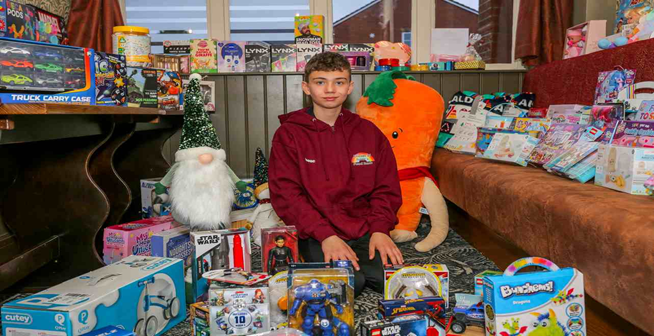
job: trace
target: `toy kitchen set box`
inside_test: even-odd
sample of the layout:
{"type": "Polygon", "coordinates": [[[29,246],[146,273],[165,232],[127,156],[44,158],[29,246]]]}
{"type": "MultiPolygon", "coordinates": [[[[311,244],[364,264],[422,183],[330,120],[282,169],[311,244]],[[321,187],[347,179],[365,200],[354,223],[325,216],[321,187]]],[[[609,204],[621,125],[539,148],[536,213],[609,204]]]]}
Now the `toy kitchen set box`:
{"type": "Polygon", "coordinates": [[[6,336],[33,336],[42,335],[77,336],[111,325],[127,330],[132,330],[138,335],[156,336],[163,333],[185,319],[186,315],[186,306],[184,294],[183,263],[180,259],[134,256],[130,256],[116,263],[79,276],[42,292],[7,303],[1,308],[2,322],[2,333],[6,336]]]}
{"type": "Polygon", "coordinates": [[[586,325],[583,274],[573,268],[560,268],[552,262],[544,258],[530,257],[517,260],[506,269],[503,275],[490,276],[484,277],[484,312],[487,335],[492,331],[499,335],[507,334],[534,335],[555,335],[586,336],[586,325]],[[547,271],[516,273],[523,268],[529,266],[543,267],[547,271]]]}
{"type": "Polygon", "coordinates": [[[0,100],[3,104],[20,103],[60,103],[84,105],[95,105],[95,76],[94,53],[92,49],[58,45],[31,41],[6,38],[0,38],[0,100]]]}

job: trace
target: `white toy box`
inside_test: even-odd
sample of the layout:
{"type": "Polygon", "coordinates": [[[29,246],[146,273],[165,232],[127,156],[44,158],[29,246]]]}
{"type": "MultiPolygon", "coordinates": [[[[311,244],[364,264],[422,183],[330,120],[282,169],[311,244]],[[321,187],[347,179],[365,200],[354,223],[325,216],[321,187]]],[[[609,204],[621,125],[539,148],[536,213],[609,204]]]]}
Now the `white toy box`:
{"type": "Polygon", "coordinates": [[[573,268],[561,268],[545,258],[530,257],[517,260],[506,269],[502,275],[484,277],[484,309],[486,336],[491,329],[498,335],[508,334],[533,335],[558,335],[587,336],[586,327],[583,274],[573,268]],[[520,269],[529,266],[537,266],[545,268],[548,272],[541,271],[516,274],[520,269]]]}
{"type": "Polygon", "coordinates": [[[210,328],[212,336],[223,335],[249,335],[261,332],[270,331],[270,319],[268,293],[268,287],[225,289],[220,292],[220,298],[216,301],[216,305],[210,306],[211,325],[210,328]]]}
{"type": "MultiPolygon", "coordinates": [[[[425,292],[424,296],[436,295],[442,297],[445,302],[445,306],[449,308],[449,270],[445,264],[426,264],[422,265],[386,265],[384,272],[384,299],[417,298],[412,296],[400,295],[393,294],[396,292],[395,288],[398,281],[405,285],[413,283],[420,283],[426,281],[422,274],[432,273],[439,285],[439,289],[438,293],[431,293],[425,292]],[[395,275],[400,271],[404,274],[395,275]],[[394,277],[397,280],[393,281],[394,277]]],[[[409,291],[412,286],[405,286],[409,291]]]]}
{"type": "Polygon", "coordinates": [[[251,272],[251,251],[250,234],[248,230],[244,228],[232,229],[208,231],[191,232],[191,240],[195,247],[191,275],[192,285],[192,292],[195,302],[203,301],[207,301],[209,285],[203,274],[210,271],[237,268],[241,268],[247,272],[251,272]]]}
{"type": "Polygon", "coordinates": [[[538,143],[539,140],[525,133],[521,133],[505,131],[499,131],[493,136],[492,140],[483,154],[482,157],[488,159],[514,163],[523,166],[527,166],[529,156],[538,143]]]}
{"type": "Polygon", "coordinates": [[[168,258],[131,256],[109,266],[104,267],[72,279],[42,292],[7,303],[2,308],[2,331],[4,336],[36,336],[43,335],[72,336],[81,335],[108,326],[115,326],[128,330],[133,330],[139,336],[151,336],[160,335],[186,318],[186,306],[184,294],[183,266],[181,260],[168,258]]]}
{"type": "Polygon", "coordinates": [[[624,147],[615,145],[601,144],[598,150],[598,159],[596,169],[595,184],[601,186],[623,192],[636,195],[648,195],[645,183],[650,177],[654,175],[654,148],[644,148],[624,147]]]}
{"type": "Polygon", "coordinates": [[[157,178],[155,179],[145,179],[140,181],[141,191],[141,201],[142,205],[141,212],[142,218],[146,218],[162,216],[171,214],[171,208],[170,199],[167,188],[165,193],[157,196],[155,192],[155,186],[162,178],[157,178]]]}

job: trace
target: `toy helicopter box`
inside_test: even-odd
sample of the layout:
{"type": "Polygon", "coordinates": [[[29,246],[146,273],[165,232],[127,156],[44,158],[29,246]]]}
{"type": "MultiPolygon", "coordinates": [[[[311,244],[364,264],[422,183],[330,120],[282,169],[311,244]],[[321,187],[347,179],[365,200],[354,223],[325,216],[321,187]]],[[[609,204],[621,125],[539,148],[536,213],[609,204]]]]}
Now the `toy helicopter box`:
{"type": "Polygon", "coordinates": [[[251,253],[250,232],[245,228],[230,229],[207,231],[191,232],[191,240],[194,244],[195,250],[193,257],[192,274],[192,289],[195,302],[204,301],[208,301],[208,293],[209,285],[203,274],[210,271],[236,268],[240,268],[247,272],[251,272],[251,253]]]}
{"type": "Polygon", "coordinates": [[[585,314],[583,274],[573,268],[560,268],[546,258],[530,257],[517,260],[506,269],[502,275],[484,277],[484,307],[485,325],[499,335],[505,332],[509,334],[536,335],[573,335],[578,336],[587,335],[585,314]],[[531,272],[515,274],[521,269],[528,266],[538,266],[544,268],[549,272],[531,272]]]}
{"type": "Polygon", "coordinates": [[[153,178],[149,179],[144,179],[140,181],[141,189],[141,201],[142,205],[141,212],[142,218],[158,217],[160,216],[169,215],[171,212],[170,196],[167,187],[164,194],[157,195],[155,189],[157,183],[160,182],[161,178],[153,178]]]}
{"type": "Polygon", "coordinates": [[[79,276],[39,293],[7,303],[1,308],[3,336],[45,335],[78,336],[108,326],[115,326],[132,331],[139,335],[160,335],[186,318],[186,305],[184,295],[184,283],[181,260],[168,258],[130,256],[116,263],[79,276]]]}
{"type": "Polygon", "coordinates": [[[4,88],[0,94],[0,100],[3,104],[30,103],[58,103],[84,105],[95,105],[95,81],[94,50],[90,49],[1,37],[0,42],[0,57],[3,61],[0,79],[0,87],[4,88]]]}
{"type": "Polygon", "coordinates": [[[103,236],[103,262],[108,265],[118,261],[131,255],[150,256],[152,251],[151,238],[153,234],[162,231],[171,229],[174,221],[172,216],[164,216],[150,218],[128,223],[111,226],[104,229],[103,236]]]}
{"type": "Polygon", "coordinates": [[[384,272],[385,280],[384,299],[416,298],[428,296],[441,296],[445,301],[445,306],[449,307],[449,271],[446,265],[442,264],[427,264],[414,266],[400,265],[386,265],[384,272]]]}
{"type": "Polygon", "coordinates": [[[125,55],[110,54],[102,52],[95,52],[94,59],[96,96],[95,105],[123,106],[127,106],[127,84],[125,81],[127,73],[126,64],[126,59],[125,55]]]}

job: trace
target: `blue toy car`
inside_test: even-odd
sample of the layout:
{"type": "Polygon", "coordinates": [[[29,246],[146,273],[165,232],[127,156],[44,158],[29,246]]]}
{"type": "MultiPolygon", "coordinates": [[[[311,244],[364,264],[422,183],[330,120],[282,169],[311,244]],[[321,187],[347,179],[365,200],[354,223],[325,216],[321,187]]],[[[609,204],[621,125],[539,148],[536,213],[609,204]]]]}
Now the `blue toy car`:
{"type": "Polygon", "coordinates": [[[63,58],[63,56],[57,53],[49,51],[36,51],[38,52],[34,52],[34,56],[35,56],[40,59],[46,59],[46,58],[58,60],[62,60],[63,58]]]}
{"type": "Polygon", "coordinates": [[[457,305],[453,310],[453,318],[450,325],[450,330],[455,333],[459,334],[463,334],[468,326],[477,326],[483,329],[485,324],[484,315],[483,303],[480,302],[466,307],[461,307],[457,305]]]}

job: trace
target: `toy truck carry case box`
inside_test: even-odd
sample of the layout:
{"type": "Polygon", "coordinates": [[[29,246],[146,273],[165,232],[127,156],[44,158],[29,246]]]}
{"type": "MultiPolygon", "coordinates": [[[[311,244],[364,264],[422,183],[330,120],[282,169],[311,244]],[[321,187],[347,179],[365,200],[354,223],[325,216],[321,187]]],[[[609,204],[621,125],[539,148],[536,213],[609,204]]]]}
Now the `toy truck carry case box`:
{"type": "Polygon", "coordinates": [[[503,275],[484,277],[484,312],[486,329],[495,331],[497,335],[519,333],[523,335],[559,335],[582,336],[588,335],[586,331],[583,274],[573,268],[561,268],[545,258],[530,257],[517,260],[506,269],[503,275]],[[541,266],[550,272],[534,272],[515,274],[521,269],[528,266],[541,266]]]}
{"type": "Polygon", "coordinates": [[[3,336],[35,336],[42,335],[77,336],[111,325],[134,331],[138,336],[151,336],[160,335],[186,318],[186,304],[184,296],[183,262],[179,259],[131,256],[114,264],[96,270],[70,280],[37,294],[5,304],[1,311],[3,336]]]}
{"type": "Polygon", "coordinates": [[[94,53],[92,49],[50,44],[45,43],[7,38],[0,38],[0,99],[3,104],[20,103],[60,103],[84,105],[95,105],[95,76],[94,53]]]}

